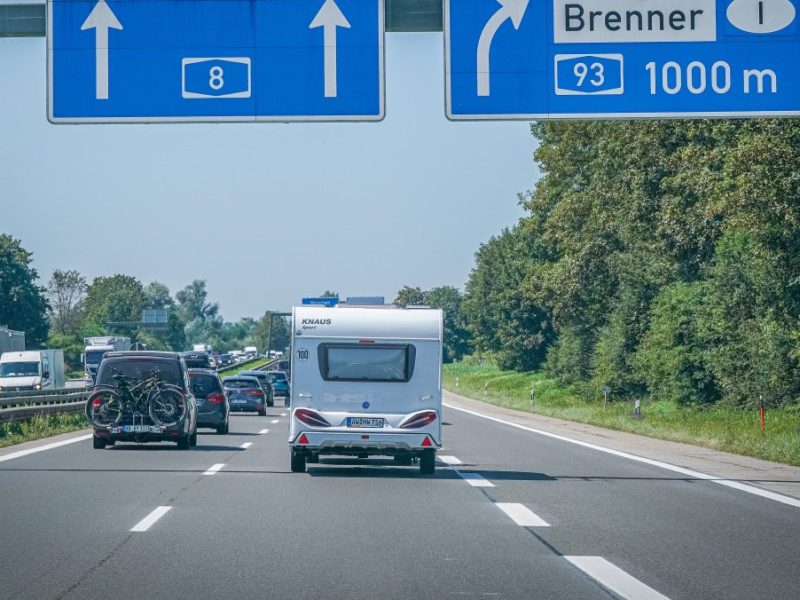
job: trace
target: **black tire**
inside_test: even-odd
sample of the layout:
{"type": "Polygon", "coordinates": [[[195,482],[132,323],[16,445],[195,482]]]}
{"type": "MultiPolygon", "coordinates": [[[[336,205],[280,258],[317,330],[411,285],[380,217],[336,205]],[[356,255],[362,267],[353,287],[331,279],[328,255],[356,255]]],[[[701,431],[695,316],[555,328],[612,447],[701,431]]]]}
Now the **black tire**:
{"type": "Polygon", "coordinates": [[[103,449],[107,446],[107,441],[103,438],[101,438],[95,435],[94,434],[92,439],[93,443],[93,449],[103,449]]]}
{"type": "Polygon", "coordinates": [[[195,433],[190,435],[189,438],[190,442],[190,446],[195,447],[197,446],[198,436],[196,430],[195,433]]]}
{"type": "Polygon", "coordinates": [[[225,423],[216,427],[216,431],[218,435],[224,435],[228,433],[229,425],[227,421],[225,423]]]}
{"type": "Polygon", "coordinates": [[[169,388],[155,388],[150,394],[148,398],[148,411],[151,419],[158,425],[165,427],[171,427],[181,424],[187,413],[185,400],[183,394],[176,390],[169,388]]]}
{"type": "Polygon", "coordinates": [[[184,433],[177,441],[177,448],[181,450],[186,450],[190,449],[191,445],[190,440],[190,435],[184,433]]]}
{"type": "Polygon", "coordinates": [[[88,420],[95,426],[101,428],[112,426],[119,422],[122,416],[123,410],[121,399],[118,394],[110,390],[102,389],[92,393],[87,400],[85,408],[85,413],[88,420]]]}
{"type": "Polygon", "coordinates": [[[106,442],[106,446],[109,447],[113,447],[115,444],[115,440],[107,440],[106,442]]]}
{"type": "Polygon", "coordinates": [[[435,461],[435,452],[432,450],[425,450],[420,457],[420,464],[419,466],[421,475],[431,475],[435,473],[436,462],[435,461]]]}
{"type": "Polygon", "coordinates": [[[295,473],[304,473],[306,470],[306,456],[304,452],[297,452],[291,451],[291,471],[295,473]]]}
{"type": "Polygon", "coordinates": [[[410,466],[412,463],[412,456],[409,454],[400,454],[393,457],[395,463],[401,466],[410,466]]]}

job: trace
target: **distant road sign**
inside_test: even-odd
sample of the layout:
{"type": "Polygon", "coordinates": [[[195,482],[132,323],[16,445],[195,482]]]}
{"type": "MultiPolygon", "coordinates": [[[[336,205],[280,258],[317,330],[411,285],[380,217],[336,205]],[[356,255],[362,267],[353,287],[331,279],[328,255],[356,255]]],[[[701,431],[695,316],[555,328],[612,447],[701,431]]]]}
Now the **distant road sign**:
{"type": "Polygon", "coordinates": [[[445,0],[445,20],[447,117],[453,119],[513,119],[717,116],[784,116],[800,114],[800,73],[796,58],[800,53],[800,29],[794,0],[445,0]]]}
{"type": "Polygon", "coordinates": [[[79,123],[90,122],[381,120],[384,115],[384,27],[383,0],[153,0],[138,2],[115,0],[49,0],[48,5],[48,116],[52,122],[79,123]]]}
{"type": "Polygon", "coordinates": [[[333,307],[337,305],[339,301],[339,297],[308,297],[302,299],[302,305],[322,305],[330,307],[333,307]]]}

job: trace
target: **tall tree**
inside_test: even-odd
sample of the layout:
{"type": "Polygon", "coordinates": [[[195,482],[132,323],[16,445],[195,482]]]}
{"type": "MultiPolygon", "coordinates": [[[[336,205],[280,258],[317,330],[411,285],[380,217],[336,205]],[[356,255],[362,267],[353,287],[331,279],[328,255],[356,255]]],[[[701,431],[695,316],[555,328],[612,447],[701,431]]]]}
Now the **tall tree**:
{"type": "Polygon", "coordinates": [[[176,299],[179,307],[187,323],[197,319],[204,319],[216,317],[219,312],[219,304],[207,302],[207,298],[208,294],[205,280],[194,280],[182,290],[178,291],[176,295],[176,299]]]}
{"type": "Polygon", "coordinates": [[[462,304],[463,297],[457,288],[449,286],[440,286],[432,289],[426,293],[427,304],[433,308],[441,309],[444,314],[444,362],[450,362],[461,359],[469,350],[470,334],[468,330],[462,304]]]}
{"type": "Polygon", "coordinates": [[[65,271],[55,270],[50,279],[47,286],[47,295],[50,307],[49,315],[51,326],[51,333],[64,334],[73,334],[79,326],[81,319],[82,303],[86,295],[87,285],[85,277],[79,272],[75,270],[69,270],[65,271]]]}
{"type": "Polygon", "coordinates": [[[48,333],[48,324],[47,315],[48,305],[44,289],[37,285],[38,273],[31,265],[32,254],[22,247],[20,241],[6,234],[0,234],[0,324],[11,329],[24,331],[26,335],[26,346],[37,347],[45,341],[48,333]]]}
{"type": "MultiPolygon", "coordinates": [[[[147,307],[147,300],[142,283],[135,277],[119,274],[108,277],[96,277],[88,287],[85,302],[85,321],[91,323],[102,326],[109,322],[140,322],[142,310],[147,307]]],[[[117,329],[120,333],[133,335],[138,327],[134,326],[124,326],[117,329]]]]}
{"type": "Polygon", "coordinates": [[[410,305],[422,305],[426,304],[426,293],[419,287],[405,286],[399,290],[393,303],[403,308],[410,305]]]}

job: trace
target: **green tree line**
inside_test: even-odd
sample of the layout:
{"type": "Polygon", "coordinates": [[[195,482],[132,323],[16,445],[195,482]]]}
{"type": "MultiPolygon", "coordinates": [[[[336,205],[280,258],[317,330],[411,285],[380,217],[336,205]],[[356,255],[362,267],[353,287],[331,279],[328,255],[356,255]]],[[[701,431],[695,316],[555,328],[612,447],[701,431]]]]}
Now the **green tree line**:
{"type": "Polygon", "coordinates": [[[519,370],[544,369],[564,382],[582,386],[588,396],[598,396],[603,385],[612,388],[612,397],[623,398],[648,394],[686,404],[725,403],[743,407],[757,404],[761,395],[768,406],[796,403],[800,393],[800,121],[759,119],[732,121],[553,122],[532,124],[532,133],[540,142],[534,156],[542,174],[533,191],[519,196],[526,215],[513,227],[503,230],[480,247],[465,290],[462,308],[474,351],[489,356],[504,368],[519,370]]]}
{"type": "Polygon", "coordinates": [[[32,254],[23,248],[19,240],[5,234],[0,234],[0,326],[25,332],[27,348],[51,347],[64,349],[68,369],[79,370],[84,337],[110,335],[128,336],[148,349],[181,351],[188,349],[195,343],[209,343],[220,353],[253,345],[265,352],[268,338],[272,350],[282,350],[289,344],[290,330],[284,318],[272,318],[272,311],[267,311],[258,319],[245,317],[235,322],[225,322],[219,311],[219,304],[209,301],[205,280],[195,280],[173,295],[165,284],[155,281],[145,285],[135,277],[122,274],[96,277],[90,282],[77,270],[55,270],[45,286],[38,285],[39,274],[32,264],[32,254]],[[138,325],[109,325],[109,323],[139,323],[144,309],[167,309],[168,325],[163,331],[154,331],[138,325]]]}

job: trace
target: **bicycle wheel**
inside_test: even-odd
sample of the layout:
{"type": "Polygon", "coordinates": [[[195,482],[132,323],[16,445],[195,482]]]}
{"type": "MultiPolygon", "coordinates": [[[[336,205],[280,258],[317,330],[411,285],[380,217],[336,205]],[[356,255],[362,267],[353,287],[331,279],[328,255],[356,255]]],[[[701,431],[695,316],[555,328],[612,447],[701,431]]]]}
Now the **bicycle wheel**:
{"type": "Polygon", "coordinates": [[[148,396],[149,412],[150,416],[154,423],[161,426],[168,427],[176,425],[182,422],[186,414],[186,404],[183,395],[178,391],[168,388],[154,388],[148,396]]]}
{"type": "Polygon", "coordinates": [[[113,391],[105,389],[94,391],[87,400],[85,411],[87,417],[92,424],[98,427],[103,428],[114,425],[120,421],[123,411],[122,401],[118,394],[113,391]]]}

